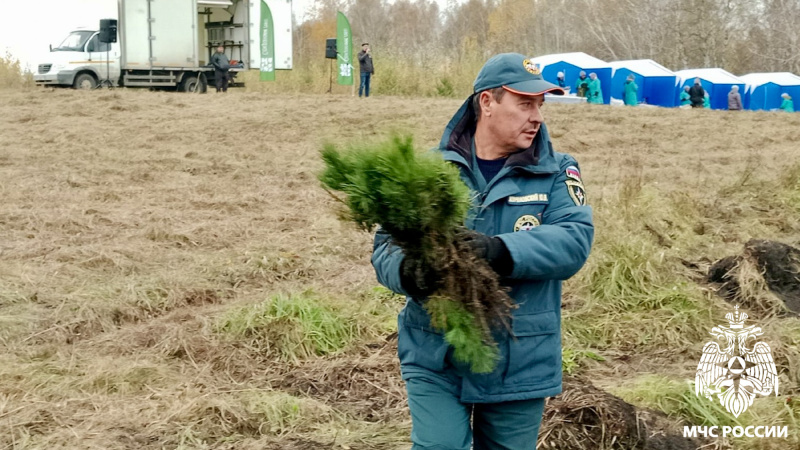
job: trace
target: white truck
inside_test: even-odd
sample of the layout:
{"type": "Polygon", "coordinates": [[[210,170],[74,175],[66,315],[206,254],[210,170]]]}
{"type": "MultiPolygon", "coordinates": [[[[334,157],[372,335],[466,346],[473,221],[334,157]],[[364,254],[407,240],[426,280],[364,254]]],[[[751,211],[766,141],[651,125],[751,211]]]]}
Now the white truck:
{"type": "MultiPolygon", "coordinates": [[[[217,46],[222,46],[232,63],[231,76],[235,78],[236,72],[261,68],[260,36],[261,0],[118,0],[118,37],[116,43],[102,43],[99,30],[79,29],[71,32],[59,46],[51,48],[48,61],[38,65],[33,81],[39,85],[72,87],[80,89],[92,89],[104,83],[114,86],[174,89],[187,92],[205,92],[208,84],[214,84],[214,70],[209,61],[217,46]]],[[[263,0],[269,7],[273,17],[275,69],[292,69],[292,39],[291,0],[263,0]]]]}

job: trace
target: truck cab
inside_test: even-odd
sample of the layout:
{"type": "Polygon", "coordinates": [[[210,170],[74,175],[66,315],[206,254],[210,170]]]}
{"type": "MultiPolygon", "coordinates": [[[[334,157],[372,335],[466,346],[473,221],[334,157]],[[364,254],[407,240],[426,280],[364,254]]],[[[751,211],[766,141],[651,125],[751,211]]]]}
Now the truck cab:
{"type": "Polygon", "coordinates": [[[57,46],[51,47],[49,55],[46,61],[38,65],[34,78],[35,83],[41,85],[51,85],[70,86],[79,89],[93,89],[106,80],[115,86],[119,84],[120,73],[120,49],[118,43],[101,43],[98,30],[79,29],[73,31],[57,46]]]}

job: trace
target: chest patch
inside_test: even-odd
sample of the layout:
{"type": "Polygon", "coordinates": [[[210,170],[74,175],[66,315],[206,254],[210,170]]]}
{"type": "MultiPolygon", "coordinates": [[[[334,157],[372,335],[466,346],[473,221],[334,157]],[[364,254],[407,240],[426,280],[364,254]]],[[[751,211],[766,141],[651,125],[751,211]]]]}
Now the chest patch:
{"type": "Polygon", "coordinates": [[[522,215],[515,223],[514,228],[514,232],[521,231],[528,231],[540,225],[540,221],[538,220],[536,216],[530,215],[522,215]]]}
{"type": "Polygon", "coordinates": [[[517,204],[537,202],[548,202],[548,194],[544,193],[536,193],[523,196],[512,196],[508,197],[508,204],[517,204]]]}

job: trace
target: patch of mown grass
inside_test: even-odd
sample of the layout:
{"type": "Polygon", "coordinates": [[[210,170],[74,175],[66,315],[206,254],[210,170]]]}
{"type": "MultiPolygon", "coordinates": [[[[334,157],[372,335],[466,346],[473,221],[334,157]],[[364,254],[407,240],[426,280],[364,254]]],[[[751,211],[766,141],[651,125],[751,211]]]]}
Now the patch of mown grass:
{"type": "Polygon", "coordinates": [[[382,293],[371,297],[373,301],[366,304],[353,301],[348,305],[325,299],[309,290],[301,293],[275,295],[260,303],[237,308],[230,311],[221,318],[216,327],[217,331],[228,335],[241,344],[261,352],[276,355],[283,360],[292,362],[311,357],[338,353],[357,341],[367,340],[396,329],[396,324],[391,323],[397,308],[390,303],[381,303],[382,293]]]}
{"type": "Polygon", "coordinates": [[[605,361],[604,357],[590,350],[577,350],[565,345],[562,349],[562,371],[569,375],[573,375],[584,365],[587,360],[605,361]]]}
{"type": "Polygon", "coordinates": [[[685,420],[689,423],[697,425],[737,426],[744,424],[744,415],[738,419],[726,411],[724,407],[718,402],[713,402],[703,397],[697,397],[694,392],[694,386],[687,380],[676,380],[664,376],[652,375],[646,375],[636,379],[629,385],[624,387],[612,388],[611,392],[629,403],[658,410],[672,417],[685,420]]]}
{"type": "Polygon", "coordinates": [[[331,408],[309,399],[298,398],[281,392],[247,391],[239,395],[240,399],[244,406],[245,411],[259,422],[257,429],[260,434],[284,435],[292,432],[304,424],[308,427],[313,423],[331,419],[331,408]]]}
{"type": "Polygon", "coordinates": [[[681,265],[682,250],[671,242],[681,242],[691,231],[689,224],[654,232],[654,223],[660,223],[663,217],[670,215],[670,202],[638,195],[638,200],[618,200],[616,204],[624,203],[628,205],[619,217],[601,217],[598,226],[600,231],[589,261],[577,279],[569,284],[583,300],[582,304],[565,312],[565,332],[578,340],[580,346],[594,348],[649,349],[668,344],[671,348],[683,348],[693,345],[703,338],[714,324],[716,307],[721,303],[687,280],[686,271],[681,265]],[[654,214],[653,202],[662,204],[661,209],[654,214]]]}
{"type": "Polygon", "coordinates": [[[737,418],[723,407],[715,396],[712,400],[694,395],[694,384],[688,380],[678,380],[663,376],[653,375],[646,375],[636,379],[626,386],[610,389],[613,394],[632,404],[658,410],[674,418],[681,419],[692,425],[721,427],[726,426],[787,426],[789,430],[788,438],[768,442],[764,439],[733,438],[734,448],[749,449],[774,449],[795,448],[800,442],[800,437],[795,432],[800,424],[800,402],[786,396],[759,398],[755,399],[752,406],[737,418]]]}

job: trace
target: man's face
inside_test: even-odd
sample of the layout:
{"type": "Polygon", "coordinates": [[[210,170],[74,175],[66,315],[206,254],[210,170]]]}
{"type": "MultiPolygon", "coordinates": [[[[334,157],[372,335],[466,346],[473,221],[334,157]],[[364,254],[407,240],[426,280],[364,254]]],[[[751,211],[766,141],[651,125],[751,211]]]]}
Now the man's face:
{"type": "Polygon", "coordinates": [[[368,45],[364,45],[363,47],[362,45],[362,50],[366,52],[367,51],[369,50],[369,46],[368,45]]]}
{"type": "Polygon", "coordinates": [[[544,95],[520,95],[507,90],[498,103],[490,92],[485,93],[491,97],[488,110],[484,109],[480,120],[487,120],[487,124],[493,139],[508,150],[513,151],[530,147],[544,120],[541,108],[544,103],[544,95]]]}
{"type": "Polygon", "coordinates": [[[224,47],[220,46],[217,48],[217,52],[222,53],[224,52],[224,47]]]}

